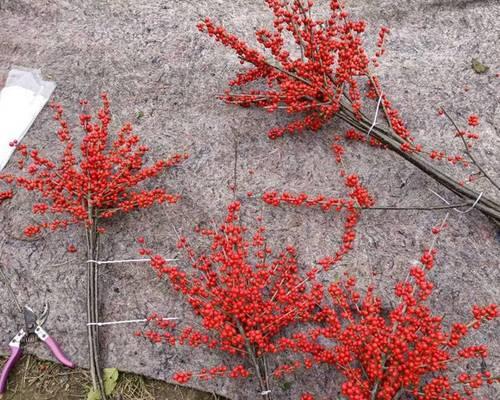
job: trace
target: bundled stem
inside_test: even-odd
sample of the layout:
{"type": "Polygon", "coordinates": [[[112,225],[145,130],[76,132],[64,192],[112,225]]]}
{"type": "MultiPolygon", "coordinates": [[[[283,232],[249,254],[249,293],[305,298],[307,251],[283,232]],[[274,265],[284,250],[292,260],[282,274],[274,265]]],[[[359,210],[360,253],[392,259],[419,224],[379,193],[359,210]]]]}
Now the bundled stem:
{"type": "MultiPolygon", "coordinates": [[[[106,93],[101,93],[102,106],[97,113],[97,119],[84,112],[78,117],[84,134],[76,143],[69,131],[69,125],[64,117],[62,105],[55,103],[51,104],[55,114],[54,118],[58,123],[57,137],[64,149],[57,162],[51,160],[42,156],[40,151],[35,148],[30,150],[26,145],[12,142],[20,155],[18,162],[21,172],[16,175],[8,174],[0,175],[0,179],[30,192],[37,192],[41,202],[33,204],[32,213],[39,215],[52,214],[52,218],[27,227],[24,232],[26,236],[34,236],[44,230],[64,229],[73,224],[80,224],[85,227],[87,247],[87,296],[87,310],[89,354],[89,364],[94,391],[99,394],[101,400],[107,400],[99,363],[99,339],[98,335],[99,309],[99,235],[106,231],[99,223],[117,215],[135,210],[148,208],[156,204],[175,204],[180,196],[168,192],[160,187],[149,189],[141,188],[142,183],[158,176],[187,159],[187,154],[176,154],[169,158],[157,160],[151,165],[145,165],[145,156],[149,150],[147,146],[141,144],[140,137],[134,133],[131,123],[125,123],[111,141],[109,130],[111,119],[110,103],[106,93]]],[[[87,104],[87,100],[82,100],[81,105],[84,110],[87,104]]]]}
{"type": "MultiPolygon", "coordinates": [[[[87,333],[89,345],[89,365],[92,382],[94,390],[98,392],[101,400],[106,400],[106,396],[99,360],[99,326],[94,323],[99,322],[99,293],[98,270],[98,266],[96,262],[88,262],[87,281],[87,333]]],[[[91,206],[89,209],[89,217],[91,224],[86,228],[87,244],[87,256],[89,260],[99,260],[99,251],[97,225],[97,219],[93,213],[91,206]]]]}
{"type": "Polygon", "coordinates": [[[417,153],[411,152],[406,152],[401,149],[402,139],[390,131],[376,126],[371,129],[371,122],[366,119],[366,117],[357,118],[352,110],[351,111],[344,103],[337,115],[340,119],[357,129],[366,134],[370,133],[375,138],[394,152],[412,164],[433,179],[463,199],[470,202],[471,205],[475,203],[475,208],[479,209],[482,213],[489,217],[500,227],[500,204],[496,201],[472,189],[466,187],[453,178],[443,172],[427,161],[417,153]]]}
{"type": "Polygon", "coordinates": [[[267,373],[267,368],[264,363],[265,354],[259,358],[256,356],[255,347],[250,344],[245,332],[240,323],[237,323],[238,329],[240,333],[245,340],[245,346],[258,379],[260,389],[263,400],[272,400],[271,394],[272,392],[270,388],[269,381],[267,373]]]}
{"type": "MultiPolygon", "coordinates": [[[[379,33],[374,57],[370,58],[363,44],[363,34],[366,29],[366,21],[353,19],[340,0],[329,0],[330,13],[327,18],[316,19],[312,17],[313,1],[293,0],[264,0],[275,16],[272,29],[261,28],[256,31],[256,38],[262,49],[256,49],[207,17],[198,23],[198,29],[236,53],[242,64],[247,64],[251,68],[239,71],[229,83],[229,87],[219,98],[227,103],[248,107],[253,106],[262,108],[269,112],[283,110],[298,117],[284,126],[272,128],[268,133],[269,138],[276,139],[287,134],[301,133],[306,130],[316,132],[325,126],[327,122],[337,117],[359,131],[353,139],[390,149],[418,168],[428,176],[451,191],[472,208],[476,208],[500,226],[500,201],[468,187],[432,164],[432,160],[447,159],[450,163],[465,166],[473,165],[477,172],[473,175],[487,178],[495,190],[500,188],[470,152],[470,145],[464,137],[477,139],[477,135],[460,131],[456,124],[452,122],[465,147],[463,154],[451,156],[442,151],[424,151],[422,144],[417,144],[401,118],[383,92],[378,78],[371,73],[371,66],[379,66],[378,60],[384,53],[385,38],[389,31],[388,27],[382,27],[379,33]],[[375,121],[370,120],[362,111],[364,99],[378,100],[375,121]],[[379,109],[384,110],[387,127],[376,126],[376,121],[379,109]],[[368,90],[365,94],[359,87],[363,82],[368,84],[368,90]],[[247,86],[259,83],[255,88],[247,86]]],[[[476,126],[478,122],[473,120],[472,126],[476,126]]]]}

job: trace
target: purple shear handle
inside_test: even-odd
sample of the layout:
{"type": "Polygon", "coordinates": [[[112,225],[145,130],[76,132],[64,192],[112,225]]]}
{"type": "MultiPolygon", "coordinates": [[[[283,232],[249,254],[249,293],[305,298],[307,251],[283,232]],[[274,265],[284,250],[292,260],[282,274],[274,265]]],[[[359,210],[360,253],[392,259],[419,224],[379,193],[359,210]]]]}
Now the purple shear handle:
{"type": "Polygon", "coordinates": [[[74,368],[75,364],[67,358],[55,340],[50,337],[48,333],[39,325],[35,330],[35,334],[47,345],[57,359],[64,365],[70,368],[74,368]]]}
{"type": "Polygon", "coordinates": [[[3,368],[0,378],[0,394],[4,394],[6,390],[8,377],[10,372],[16,363],[20,358],[22,354],[22,349],[19,347],[10,345],[11,353],[9,358],[3,368]]]}
{"type": "Polygon", "coordinates": [[[74,368],[75,364],[67,358],[55,340],[51,337],[47,335],[46,339],[44,341],[49,348],[57,359],[64,365],[70,368],[74,368]]]}

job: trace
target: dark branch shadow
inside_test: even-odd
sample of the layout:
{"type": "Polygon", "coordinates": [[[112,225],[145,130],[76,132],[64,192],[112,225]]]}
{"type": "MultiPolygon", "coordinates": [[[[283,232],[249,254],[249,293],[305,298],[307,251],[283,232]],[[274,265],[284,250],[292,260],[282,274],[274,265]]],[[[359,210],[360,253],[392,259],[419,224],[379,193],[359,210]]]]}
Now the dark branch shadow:
{"type": "Polygon", "coordinates": [[[428,4],[427,7],[432,8],[442,7],[447,8],[452,8],[463,9],[471,5],[479,5],[481,6],[492,5],[498,1],[496,0],[437,0],[428,4]]]}

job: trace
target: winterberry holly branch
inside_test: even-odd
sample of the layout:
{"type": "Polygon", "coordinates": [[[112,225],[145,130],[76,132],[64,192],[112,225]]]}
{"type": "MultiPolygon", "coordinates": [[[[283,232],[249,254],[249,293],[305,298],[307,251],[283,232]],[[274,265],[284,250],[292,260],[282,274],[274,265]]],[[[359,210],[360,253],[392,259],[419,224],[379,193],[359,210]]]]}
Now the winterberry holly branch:
{"type": "MultiPolygon", "coordinates": [[[[331,365],[345,379],[340,389],[346,400],[392,400],[410,397],[419,400],[468,400],[477,398],[477,392],[481,387],[500,383],[500,378],[485,368],[489,350],[486,345],[461,346],[466,336],[486,322],[499,317],[499,311],[496,303],[482,307],[474,304],[471,321],[467,323],[454,323],[446,329],[443,317],[435,314],[426,302],[434,290],[434,285],[427,277],[427,273],[433,264],[435,252],[425,252],[419,265],[412,266],[409,271],[410,279],[395,284],[395,295],[400,301],[393,309],[383,310],[382,300],[374,295],[374,290],[370,286],[363,297],[355,288],[355,278],[333,283],[328,289],[330,301],[324,303],[321,311],[322,323],[319,327],[281,342],[282,346],[302,356],[304,360],[290,365],[284,365],[274,372],[280,376],[303,366],[309,368],[321,364],[331,365]],[[468,367],[475,358],[481,365],[477,373],[453,373],[460,362],[466,362],[468,367]]],[[[313,396],[309,394],[302,399],[313,400],[313,396]]]]}
{"type": "MultiPolygon", "coordinates": [[[[176,321],[164,321],[156,314],[149,319],[157,326],[135,334],[160,345],[202,347],[225,352],[238,360],[234,366],[224,364],[195,371],[177,372],[173,377],[178,383],[187,383],[192,379],[238,378],[257,377],[263,398],[272,398],[273,386],[272,382],[301,369],[319,368],[324,364],[332,366],[344,379],[340,389],[344,400],[392,400],[410,397],[419,400],[472,400],[482,386],[500,383],[495,374],[485,368],[488,350],[486,345],[461,345],[471,332],[499,316],[498,305],[474,306],[470,322],[445,323],[443,317],[435,313],[428,302],[436,287],[427,276],[435,266],[436,239],[446,225],[446,218],[431,230],[435,236],[429,248],[425,249],[419,261],[410,266],[407,278],[395,284],[394,291],[397,302],[388,310],[370,285],[364,295],[356,286],[356,278],[348,275],[324,287],[316,278],[321,269],[314,266],[301,273],[295,247],[289,246],[284,251],[275,255],[269,247],[262,226],[253,236],[239,220],[240,202],[234,202],[228,208],[228,217],[218,229],[195,228],[196,232],[208,238],[211,243],[206,251],[199,252],[191,247],[186,237],[180,237],[177,247],[187,254],[188,265],[181,267],[170,264],[166,259],[143,247],[139,254],[151,256],[151,265],[160,278],[166,278],[174,289],[185,297],[199,321],[182,328],[176,321]],[[474,359],[481,361],[481,370],[476,373],[454,373],[462,360],[469,364],[474,359]],[[283,363],[277,360],[277,356],[294,360],[283,363]]],[[[280,194],[272,192],[263,196],[268,203],[277,206],[284,203],[296,207],[319,207],[326,213],[352,207],[352,201],[319,196],[280,194]]],[[[353,235],[343,234],[343,246],[334,257],[325,257],[317,262],[326,270],[339,261],[353,245],[353,235]]],[[[302,399],[313,400],[313,395],[307,394],[302,399]]]]}
{"type": "Polygon", "coordinates": [[[169,346],[184,345],[195,347],[203,346],[230,354],[239,360],[237,365],[232,367],[225,365],[207,368],[197,372],[187,371],[175,373],[174,378],[178,383],[188,383],[192,378],[209,379],[223,376],[236,378],[252,376],[257,377],[261,398],[272,399],[272,391],[269,370],[269,358],[280,352],[276,343],[298,324],[310,321],[313,309],[322,297],[322,285],[315,282],[316,268],[303,275],[299,271],[295,247],[287,246],[285,250],[274,253],[267,243],[262,226],[252,235],[239,219],[240,202],[233,202],[228,207],[228,213],[224,223],[215,229],[195,229],[199,234],[209,239],[211,243],[206,251],[196,251],[189,244],[187,238],[181,237],[177,246],[187,254],[188,264],[183,268],[170,264],[160,255],[153,255],[152,250],[142,248],[139,253],[151,255],[151,265],[158,275],[167,279],[173,288],[183,296],[190,305],[194,313],[201,321],[181,329],[176,323],[165,323],[155,316],[158,328],[136,333],[156,343],[162,343],[169,346]]]}
{"type": "MultiPolygon", "coordinates": [[[[375,296],[373,287],[369,286],[364,295],[356,287],[356,278],[349,276],[331,284],[313,319],[318,325],[313,328],[297,333],[291,338],[281,338],[279,344],[281,352],[292,351],[303,359],[279,366],[273,374],[278,378],[304,367],[309,369],[324,364],[332,366],[344,379],[340,389],[345,400],[394,400],[410,397],[419,400],[476,400],[477,392],[481,387],[500,383],[500,377],[487,369],[488,346],[483,344],[465,346],[461,345],[472,331],[480,328],[484,322],[491,321],[500,316],[500,311],[495,303],[485,306],[473,305],[471,320],[467,323],[444,323],[444,317],[437,315],[427,303],[435,288],[427,275],[434,268],[436,255],[435,238],[432,244],[410,268],[406,279],[395,284],[394,293],[399,302],[390,309],[385,309],[381,298],[375,296]],[[482,364],[477,373],[456,373],[455,366],[467,361],[468,368],[474,358],[482,364]]],[[[431,230],[434,235],[440,234],[447,218],[431,230]]],[[[306,393],[301,400],[315,400],[311,393],[306,393]]]]}
{"type": "MultiPolygon", "coordinates": [[[[97,120],[93,120],[91,115],[84,112],[80,115],[80,124],[85,135],[75,143],[70,133],[68,122],[64,119],[62,105],[55,103],[51,104],[55,114],[54,118],[59,124],[57,136],[64,149],[60,159],[56,162],[42,156],[37,149],[30,149],[24,144],[13,143],[21,157],[18,161],[19,174],[0,174],[0,179],[21,189],[36,193],[42,200],[33,205],[32,212],[36,215],[53,215],[51,219],[26,227],[24,233],[28,236],[38,235],[42,230],[53,231],[59,229],[64,229],[73,224],[79,224],[85,227],[87,247],[87,260],[99,260],[99,236],[105,232],[104,221],[116,215],[165,203],[172,204],[178,201],[179,195],[172,194],[160,187],[146,190],[140,188],[141,184],[166,172],[187,158],[187,154],[176,154],[169,158],[156,161],[151,166],[146,166],[144,160],[149,148],[140,144],[140,137],[133,133],[131,123],[124,124],[112,142],[109,132],[111,120],[110,104],[107,96],[104,92],[101,96],[103,105],[97,114],[97,120]]],[[[101,400],[106,399],[99,363],[98,326],[88,325],[90,368],[94,389],[99,391],[101,400]]],[[[93,324],[99,321],[98,308],[98,268],[96,262],[88,262],[87,312],[89,324],[93,324]]],[[[76,249],[70,245],[67,250],[73,253],[76,249]]],[[[87,107],[87,101],[81,101],[82,108],[87,107]]]]}
{"type": "MultiPolygon", "coordinates": [[[[256,33],[257,42],[263,47],[262,51],[255,49],[208,18],[198,24],[199,29],[236,53],[242,64],[248,64],[250,68],[237,73],[235,78],[228,83],[230,87],[220,98],[227,103],[240,105],[244,107],[255,106],[271,112],[282,110],[300,117],[286,126],[271,129],[268,134],[272,140],[288,134],[299,133],[305,130],[318,131],[329,121],[336,117],[346,122],[356,129],[348,138],[362,141],[392,150],[461,198],[463,202],[480,210],[500,225],[500,203],[485,193],[481,193],[467,186],[464,182],[449,175],[435,165],[436,161],[445,160],[452,164],[476,169],[469,175],[474,178],[486,177],[497,190],[499,186],[471,155],[471,143],[466,143],[465,154],[451,155],[435,149],[427,150],[414,139],[398,111],[394,107],[383,90],[380,81],[370,70],[378,65],[378,59],[385,52],[384,45],[389,30],[385,26],[381,28],[377,42],[378,49],[371,59],[365,50],[361,37],[366,27],[366,22],[361,20],[354,21],[339,0],[330,0],[330,15],[323,19],[316,19],[312,17],[313,0],[264,0],[274,15],[273,30],[259,29],[256,33]],[[377,102],[375,120],[367,116],[363,107],[367,100],[377,102]],[[386,128],[377,123],[379,108],[384,115],[387,123],[386,128]],[[267,89],[243,89],[256,82],[266,85],[267,89]],[[369,90],[364,94],[360,87],[364,81],[369,90]],[[233,91],[239,87],[242,91],[233,91]]],[[[460,136],[473,140],[478,138],[477,133],[461,132],[460,136]]],[[[477,121],[473,119],[473,127],[477,121]]]]}

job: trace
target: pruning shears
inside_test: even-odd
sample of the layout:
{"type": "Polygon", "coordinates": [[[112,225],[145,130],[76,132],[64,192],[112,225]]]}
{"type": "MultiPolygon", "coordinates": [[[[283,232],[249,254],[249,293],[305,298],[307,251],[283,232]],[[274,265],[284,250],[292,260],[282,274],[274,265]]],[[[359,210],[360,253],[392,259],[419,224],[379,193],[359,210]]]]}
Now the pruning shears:
{"type": "Polygon", "coordinates": [[[49,312],[49,304],[45,303],[43,313],[38,317],[33,310],[28,306],[24,306],[24,327],[14,337],[9,344],[10,350],[10,356],[3,368],[0,377],[0,394],[4,393],[6,389],[8,377],[10,372],[22,355],[24,344],[35,342],[37,338],[45,343],[59,362],[70,368],[74,368],[75,364],[67,358],[57,343],[46,331],[43,326],[47,319],[49,312]]]}

